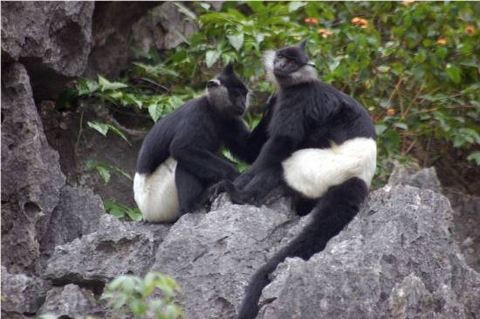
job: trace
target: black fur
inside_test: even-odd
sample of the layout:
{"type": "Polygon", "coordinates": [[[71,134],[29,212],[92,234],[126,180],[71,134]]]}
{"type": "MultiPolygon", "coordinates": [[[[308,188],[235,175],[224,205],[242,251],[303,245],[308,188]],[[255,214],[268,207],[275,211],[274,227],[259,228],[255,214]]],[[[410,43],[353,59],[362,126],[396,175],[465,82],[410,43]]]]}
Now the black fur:
{"type": "MultiPolygon", "coordinates": [[[[269,106],[270,110],[263,124],[268,138],[263,146],[259,155],[249,170],[237,178],[233,184],[227,181],[215,186],[230,193],[232,201],[239,203],[253,203],[257,205],[263,203],[270,192],[279,185],[288,186],[283,180],[283,170],[282,163],[295,151],[306,148],[329,148],[333,142],[339,145],[348,140],[358,137],[375,138],[374,126],[366,110],[352,98],[331,86],[312,78],[313,70],[304,68],[312,67],[302,47],[289,47],[276,52],[273,71],[280,90],[276,96],[276,101],[269,106]],[[304,77],[293,77],[293,73],[307,71],[304,77]]],[[[332,187],[319,199],[307,199],[290,189],[295,194],[297,211],[300,215],[313,214],[312,222],[302,231],[300,235],[280,251],[255,273],[246,289],[246,294],[241,305],[238,319],[255,318],[258,311],[258,301],[263,289],[270,281],[268,275],[287,257],[297,256],[306,260],[324,248],[329,239],[336,235],[357,213],[360,205],[367,195],[369,189],[363,180],[353,178],[337,186],[332,187]]]]}
{"type": "Polygon", "coordinates": [[[223,144],[227,146],[235,156],[250,163],[254,160],[261,148],[248,147],[248,143],[262,145],[266,137],[264,130],[260,128],[251,133],[241,119],[241,115],[245,109],[246,96],[248,92],[246,87],[235,75],[231,67],[227,66],[223,72],[208,86],[214,86],[219,82],[228,89],[228,96],[232,104],[229,108],[217,105],[206,96],[189,101],[178,109],[158,121],[144,139],[137,161],[136,172],[142,174],[151,174],[166,160],[171,156],[178,161],[175,176],[175,181],[177,188],[181,214],[186,213],[196,208],[200,197],[206,188],[216,182],[223,180],[233,181],[239,174],[232,164],[217,154],[223,144]]]}

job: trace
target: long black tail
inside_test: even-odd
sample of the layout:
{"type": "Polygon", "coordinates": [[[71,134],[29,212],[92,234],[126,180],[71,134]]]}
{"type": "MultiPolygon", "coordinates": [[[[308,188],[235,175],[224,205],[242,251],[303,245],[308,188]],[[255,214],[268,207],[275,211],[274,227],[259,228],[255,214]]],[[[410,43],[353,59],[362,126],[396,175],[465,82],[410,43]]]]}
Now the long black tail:
{"type": "Polygon", "coordinates": [[[352,220],[359,210],[362,203],[368,195],[368,188],[364,181],[358,178],[353,178],[337,186],[330,188],[327,192],[318,202],[312,211],[313,219],[294,240],[276,254],[253,275],[245,291],[245,295],[240,308],[238,319],[254,319],[258,313],[259,309],[258,302],[264,287],[270,283],[269,276],[276,268],[278,264],[282,262],[288,257],[300,257],[306,261],[313,255],[323,250],[330,239],[336,235],[352,220]]]}

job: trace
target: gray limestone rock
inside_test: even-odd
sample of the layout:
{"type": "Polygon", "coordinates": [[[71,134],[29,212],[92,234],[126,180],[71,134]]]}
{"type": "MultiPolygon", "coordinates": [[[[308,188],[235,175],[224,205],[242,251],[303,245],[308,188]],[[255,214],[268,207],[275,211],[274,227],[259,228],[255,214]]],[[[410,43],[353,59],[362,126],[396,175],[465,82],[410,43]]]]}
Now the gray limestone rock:
{"type": "Polygon", "coordinates": [[[1,6],[2,12],[2,58],[7,61],[21,61],[27,68],[32,79],[32,84],[34,88],[35,96],[40,98],[51,97],[53,90],[57,94],[68,77],[79,76],[84,71],[91,48],[92,42],[91,28],[94,3],[77,1],[59,2],[48,2],[35,1],[31,2],[2,2],[1,6]]]}
{"type": "Polygon", "coordinates": [[[425,189],[430,189],[437,192],[441,192],[442,188],[435,169],[436,168],[432,167],[422,169],[412,166],[411,167],[402,165],[395,163],[395,165],[391,175],[387,183],[392,186],[397,185],[409,185],[425,189]]]}
{"type": "Polygon", "coordinates": [[[445,194],[448,198],[454,211],[453,218],[454,224],[453,235],[456,241],[458,242],[468,264],[478,272],[480,272],[480,233],[479,229],[480,221],[480,196],[469,195],[448,189],[445,194]]]}
{"type": "Polygon", "coordinates": [[[93,232],[97,230],[100,219],[105,214],[101,198],[93,193],[90,189],[66,185],[61,189],[60,200],[57,206],[54,210],[47,231],[41,241],[42,257],[48,259],[56,246],[71,242],[75,239],[93,232]]]}
{"type": "Polygon", "coordinates": [[[43,276],[57,284],[74,283],[100,290],[105,283],[118,276],[124,274],[144,275],[153,262],[157,246],[168,230],[168,226],[129,222],[123,222],[105,214],[100,220],[97,231],[77,239],[64,245],[57,246],[52,256],[48,261],[48,266],[43,276]]]}
{"type": "Polygon", "coordinates": [[[264,305],[258,318],[449,318],[475,318],[480,312],[480,275],[467,265],[450,233],[452,213],[448,199],[430,190],[406,186],[386,187],[372,193],[368,204],[350,224],[336,237],[331,240],[324,251],[315,255],[307,263],[299,258],[287,259],[275,272],[273,282],[264,289],[261,301],[264,305]]]}
{"type": "Polygon", "coordinates": [[[42,304],[45,299],[46,293],[49,288],[49,284],[40,278],[32,277],[22,274],[10,274],[5,267],[1,266],[1,285],[2,305],[1,309],[2,317],[7,318],[21,318],[25,315],[30,315],[35,314],[42,304]]]}
{"type": "Polygon", "coordinates": [[[187,214],[172,226],[169,233],[158,249],[152,270],[168,274],[175,278],[181,287],[184,293],[181,300],[188,318],[232,318],[235,313],[235,307],[239,302],[243,294],[243,288],[246,284],[252,272],[264,262],[267,255],[271,255],[277,250],[280,240],[284,237],[289,222],[296,221],[290,214],[285,213],[286,207],[280,208],[286,204],[281,202],[276,204],[277,212],[265,206],[260,208],[244,205],[234,205],[220,198],[220,202],[215,203],[216,209],[206,214],[187,214]]]}
{"type": "Polygon", "coordinates": [[[90,291],[73,284],[69,284],[63,287],[55,287],[48,291],[45,302],[37,313],[41,315],[46,314],[61,318],[84,319],[87,315],[101,317],[103,313],[103,309],[99,306],[93,293],[90,291]]]}
{"type": "Polygon", "coordinates": [[[85,75],[89,77],[96,77],[98,73],[108,77],[117,77],[124,70],[128,68],[132,57],[131,51],[127,49],[131,44],[132,32],[132,26],[148,12],[153,7],[157,6],[158,2],[142,1],[100,1],[95,3],[95,8],[93,18],[93,40],[94,44],[89,57],[85,75]]]}
{"type": "Polygon", "coordinates": [[[65,182],[65,178],[60,169],[58,153],[50,147],[44,134],[43,127],[34,102],[27,72],[23,65],[18,63],[14,63],[2,69],[2,150],[1,154],[2,164],[2,187],[1,191],[2,203],[2,263],[10,272],[32,271],[40,253],[39,239],[43,236],[49,223],[51,215],[59,200],[60,191],[65,182]]]}
{"type": "MultiPolygon", "coordinates": [[[[174,48],[182,43],[199,28],[186,14],[182,13],[178,6],[172,2],[166,2],[154,8],[146,15],[132,26],[132,31],[133,39],[136,47],[146,53],[153,49],[161,50],[174,48]]],[[[183,6],[186,4],[180,4],[183,6]]]]}

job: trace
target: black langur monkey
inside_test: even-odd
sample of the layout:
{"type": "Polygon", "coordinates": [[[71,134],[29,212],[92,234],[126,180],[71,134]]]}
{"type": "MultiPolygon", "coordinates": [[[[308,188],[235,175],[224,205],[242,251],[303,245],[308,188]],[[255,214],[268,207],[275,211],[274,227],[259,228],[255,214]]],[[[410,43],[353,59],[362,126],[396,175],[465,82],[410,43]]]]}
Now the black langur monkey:
{"type": "Polygon", "coordinates": [[[218,76],[207,83],[206,94],[199,98],[191,100],[170,114],[159,120],[145,137],[138,156],[134,181],[134,198],[145,220],[151,222],[173,222],[183,214],[195,210],[204,191],[213,184],[221,180],[232,181],[240,174],[230,162],[217,155],[222,145],[226,146],[235,156],[249,163],[255,159],[266,137],[261,125],[251,134],[241,118],[248,104],[248,90],[235,74],[232,65],[228,64],[218,76]]]}
{"type": "Polygon", "coordinates": [[[228,192],[233,202],[261,204],[270,192],[279,185],[283,185],[295,198],[296,211],[299,215],[312,214],[312,220],[299,235],[277,253],[253,275],[247,287],[239,312],[239,319],[254,319],[259,309],[258,302],[263,289],[270,281],[269,276],[286,257],[298,257],[307,260],[314,254],[323,250],[327,242],[341,231],[354,217],[368,194],[368,189],[376,167],[376,147],[374,126],[366,110],[353,98],[318,80],[315,67],[304,51],[305,42],[297,46],[289,47],[265,54],[264,62],[269,79],[276,84],[278,91],[272,104],[263,125],[267,130],[268,138],[250,169],[238,177],[233,183],[224,181],[211,188],[218,192],[224,190],[228,192]]]}

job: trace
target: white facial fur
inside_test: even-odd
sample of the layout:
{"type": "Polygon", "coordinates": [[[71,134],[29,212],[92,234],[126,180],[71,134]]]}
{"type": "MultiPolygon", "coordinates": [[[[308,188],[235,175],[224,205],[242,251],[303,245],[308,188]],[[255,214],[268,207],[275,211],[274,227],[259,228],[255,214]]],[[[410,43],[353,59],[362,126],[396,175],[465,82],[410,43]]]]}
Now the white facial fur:
{"type": "Polygon", "coordinates": [[[317,79],[318,75],[316,70],[313,66],[308,64],[302,67],[298,70],[290,74],[288,78],[283,78],[279,79],[275,76],[274,71],[274,62],[276,54],[275,51],[270,51],[265,52],[263,57],[264,65],[267,75],[267,79],[271,82],[276,84],[281,87],[285,87],[293,85],[312,81],[317,79]]]}
{"type": "Polygon", "coordinates": [[[332,144],[331,148],[323,149],[312,148],[299,150],[295,152],[282,163],[286,183],[295,190],[309,198],[315,199],[320,197],[332,186],[338,185],[353,177],[357,177],[361,179],[369,186],[375,172],[377,148],[374,140],[370,138],[362,138],[358,137],[347,141],[340,145],[332,144]]]}
{"type": "Polygon", "coordinates": [[[220,110],[228,108],[232,106],[232,104],[230,100],[227,88],[221,85],[219,79],[215,79],[211,81],[216,81],[219,86],[208,88],[206,90],[207,97],[210,103],[215,107],[220,110]]]}
{"type": "Polygon", "coordinates": [[[252,95],[250,91],[247,94],[245,104],[245,110],[248,110],[251,102],[251,95],[252,95]]]}
{"type": "Polygon", "coordinates": [[[308,82],[315,80],[318,78],[317,72],[315,68],[311,65],[307,64],[295,72],[290,74],[289,83],[289,85],[291,85],[308,82]]]}
{"type": "Polygon", "coordinates": [[[264,53],[263,58],[264,65],[266,72],[267,80],[268,80],[273,83],[277,84],[277,81],[275,76],[273,72],[274,70],[274,61],[276,53],[272,50],[269,50],[264,53]]]}

